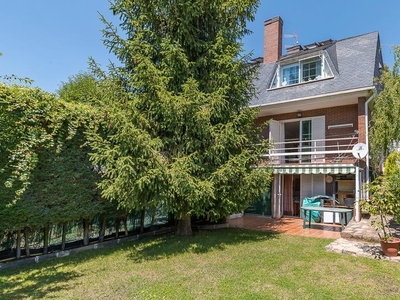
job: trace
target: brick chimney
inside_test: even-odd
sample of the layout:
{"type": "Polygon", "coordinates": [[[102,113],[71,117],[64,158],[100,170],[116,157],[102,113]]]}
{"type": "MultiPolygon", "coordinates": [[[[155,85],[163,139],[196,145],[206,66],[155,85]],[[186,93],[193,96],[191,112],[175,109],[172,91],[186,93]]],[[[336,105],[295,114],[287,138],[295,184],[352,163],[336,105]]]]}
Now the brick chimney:
{"type": "Polygon", "coordinates": [[[266,63],[276,62],[282,55],[282,39],[283,21],[279,16],[275,17],[264,21],[264,58],[263,62],[266,63]]]}

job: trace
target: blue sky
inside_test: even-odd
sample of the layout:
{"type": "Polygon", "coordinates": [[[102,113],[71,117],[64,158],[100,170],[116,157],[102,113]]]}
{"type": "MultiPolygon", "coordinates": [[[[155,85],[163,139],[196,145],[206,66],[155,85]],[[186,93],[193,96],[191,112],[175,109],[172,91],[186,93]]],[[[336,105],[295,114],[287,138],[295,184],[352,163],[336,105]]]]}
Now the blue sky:
{"type": "MultiPolygon", "coordinates": [[[[102,43],[102,34],[103,24],[99,19],[99,12],[109,20],[113,19],[109,9],[108,0],[0,0],[0,52],[4,53],[0,58],[0,75],[8,75],[15,74],[20,77],[27,77],[34,80],[34,85],[50,92],[55,92],[69,77],[87,69],[88,58],[92,57],[105,67],[109,59],[115,60],[102,43]]],[[[253,57],[263,56],[263,20],[280,15],[284,22],[283,34],[297,34],[299,44],[304,45],[328,39],[336,40],[375,31],[379,31],[382,46],[384,62],[392,68],[393,63],[392,44],[400,44],[400,0],[337,0],[333,1],[321,0],[277,0],[273,1],[261,0],[261,4],[257,13],[255,21],[248,26],[254,33],[244,39],[244,47],[246,51],[253,51],[253,57]]],[[[285,38],[283,44],[289,46],[294,44],[293,38],[285,38]]]]}

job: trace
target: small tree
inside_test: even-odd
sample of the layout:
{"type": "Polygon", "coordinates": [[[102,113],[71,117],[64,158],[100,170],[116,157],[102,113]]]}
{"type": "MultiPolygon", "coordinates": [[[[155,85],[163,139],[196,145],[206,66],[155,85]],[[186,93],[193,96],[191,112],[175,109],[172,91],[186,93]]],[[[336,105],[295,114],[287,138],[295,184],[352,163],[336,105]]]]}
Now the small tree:
{"type": "Polygon", "coordinates": [[[380,240],[390,240],[394,237],[390,229],[388,217],[392,217],[399,222],[400,218],[400,170],[399,166],[398,153],[395,152],[389,155],[385,163],[385,170],[384,175],[379,176],[371,183],[367,185],[367,187],[370,193],[370,199],[367,201],[362,201],[362,208],[364,209],[373,215],[378,215],[380,219],[378,221],[374,221],[372,225],[377,229],[380,240]]]}
{"type": "Polygon", "coordinates": [[[385,177],[382,176],[377,178],[367,186],[370,193],[370,200],[361,202],[362,208],[367,211],[373,215],[379,216],[379,220],[377,221],[374,220],[372,224],[375,228],[381,240],[390,240],[393,236],[390,230],[388,220],[388,215],[393,214],[395,207],[396,202],[393,202],[393,195],[389,188],[389,184],[385,177]]]}
{"type": "Polygon", "coordinates": [[[395,45],[393,49],[395,62],[391,71],[386,65],[379,80],[379,84],[384,88],[377,97],[374,102],[374,107],[372,114],[370,146],[374,164],[376,165],[397,147],[398,147],[400,139],[400,75],[400,47],[395,45]]]}

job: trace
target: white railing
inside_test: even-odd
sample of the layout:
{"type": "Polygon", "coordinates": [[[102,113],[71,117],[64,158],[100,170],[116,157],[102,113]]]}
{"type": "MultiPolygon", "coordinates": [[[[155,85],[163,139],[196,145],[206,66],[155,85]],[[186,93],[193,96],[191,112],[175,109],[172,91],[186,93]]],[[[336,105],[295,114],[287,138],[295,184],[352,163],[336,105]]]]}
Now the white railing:
{"type": "Polygon", "coordinates": [[[305,140],[287,140],[284,142],[277,142],[271,141],[269,153],[265,155],[269,158],[271,164],[283,164],[287,163],[291,164],[302,163],[316,163],[335,162],[339,163],[345,159],[352,159],[352,147],[359,141],[357,136],[327,139],[305,140]]]}

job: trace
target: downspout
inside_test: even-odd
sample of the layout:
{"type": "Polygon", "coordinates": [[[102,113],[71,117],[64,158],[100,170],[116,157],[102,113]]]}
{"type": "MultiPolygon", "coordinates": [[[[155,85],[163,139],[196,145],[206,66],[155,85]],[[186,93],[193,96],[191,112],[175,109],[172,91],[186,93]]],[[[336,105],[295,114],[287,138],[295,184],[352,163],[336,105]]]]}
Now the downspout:
{"type": "MultiPolygon", "coordinates": [[[[368,184],[370,180],[369,171],[370,162],[370,158],[369,135],[369,119],[368,106],[371,101],[376,97],[377,93],[375,88],[373,93],[365,103],[365,132],[366,136],[365,136],[367,148],[368,149],[366,157],[365,178],[365,183],[368,184]]],[[[356,195],[356,210],[355,221],[358,222],[361,220],[361,213],[359,203],[359,196],[360,194],[357,190],[356,195]]],[[[365,197],[367,200],[369,196],[369,194],[368,190],[362,193],[365,197]]],[[[360,168],[356,168],[357,172],[358,173],[360,168]]],[[[361,177],[359,176],[355,176],[359,179],[361,177]]],[[[364,186],[360,188],[364,189],[364,186]]]]}
{"type": "Polygon", "coordinates": [[[355,198],[356,196],[355,203],[355,215],[354,217],[356,222],[359,222],[361,219],[361,212],[359,203],[360,187],[360,170],[359,166],[356,166],[355,171],[355,177],[356,189],[355,198]]]}
{"type": "Polygon", "coordinates": [[[372,95],[370,97],[365,103],[365,123],[366,141],[367,149],[368,149],[366,157],[366,175],[365,182],[368,183],[369,183],[370,178],[369,175],[369,164],[370,158],[369,135],[369,119],[368,114],[369,116],[368,110],[368,106],[369,102],[373,100],[376,96],[377,95],[376,90],[375,88],[374,91],[372,95]]]}

